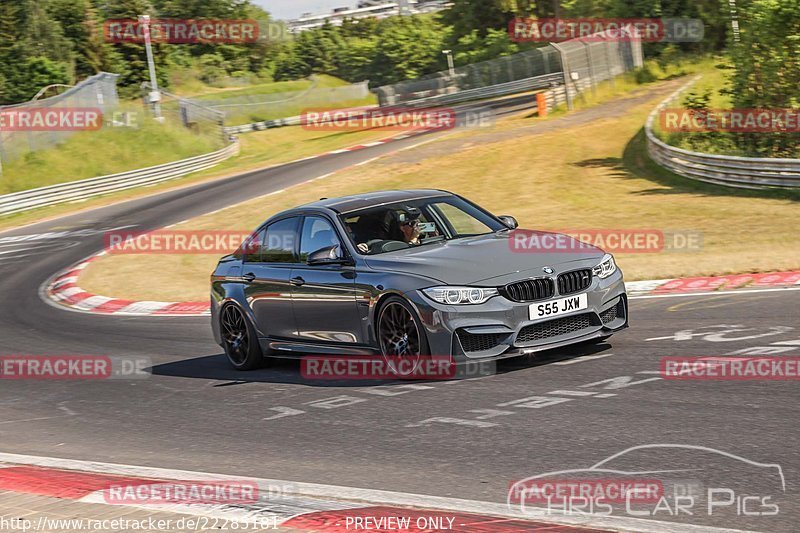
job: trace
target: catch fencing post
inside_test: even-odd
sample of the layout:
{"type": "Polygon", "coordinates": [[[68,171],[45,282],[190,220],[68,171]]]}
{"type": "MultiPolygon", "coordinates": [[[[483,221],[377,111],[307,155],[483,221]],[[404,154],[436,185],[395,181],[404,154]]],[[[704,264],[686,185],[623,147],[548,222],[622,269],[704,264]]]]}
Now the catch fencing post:
{"type": "Polygon", "coordinates": [[[615,91],[616,85],[615,75],[613,67],[612,60],[610,53],[611,46],[609,41],[604,41],[604,47],[606,58],[609,75],[611,81],[612,87],[615,91]]]}
{"type": "Polygon", "coordinates": [[[566,52],[561,47],[555,43],[549,43],[553,48],[558,51],[561,59],[563,77],[564,81],[564,86],[567,104],[569,110],[573,110],[573,101],[570,93],[569,86],[570,79],[569,66],[566,52]]]}
{"type": "Polygon", "coordinates": [[[585,48],[590,80],[591,87],[593,96],[596,97],[596,83],[595,72],[592,58],[591,49],[591,43],[583,41],[585,48]]]}

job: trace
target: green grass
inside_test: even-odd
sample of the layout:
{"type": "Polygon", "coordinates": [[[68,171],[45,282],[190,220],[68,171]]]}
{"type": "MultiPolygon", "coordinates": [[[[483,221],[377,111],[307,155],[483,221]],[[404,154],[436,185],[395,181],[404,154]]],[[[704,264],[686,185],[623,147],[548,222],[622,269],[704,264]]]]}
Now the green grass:
{"type": "MultiPolygon", "coordinates": [[[[321,153],[391,136],[391,132],[375,130],[348,132],[336,132],[314,131],[291,127],[255,132],[240,136],[241,152],[239,156],[229,159],[210,169],[148,187],[122,191],[89,199],[79,204],[63,204],[0,217],[0,229],[17,227],[51,217],[62,216],[80,209],[90,209],[113,203],[177,188],[204,181],[234,175],[242,172],[256,170],[321,153]]],[[[136,163],[130,168],[140,168],[136,163]]]]}
{"type": "MultiPolygon", "coordinates": [[[[491,128],[468,131],[303,184],[182,223],[177,229],[250,229],[278,211],[325,196],[330,197],[381,189],[427,187],[447,189],[473,199],[493,212],[514,215],[523,227],[555,230],[571,228],[655,229],[697,232],[703,235],[702,250],[690,252],[619,254],[618,260],[628,280],[800,269],[800,237],[795,230],[798,210],[796,193],[740,191],[684,179],[656,166],[647,156],[642,131],[645,118],[666,92],[659,95],[613,101],[618,111],[587,122],[573,120],[578,114],[542,120],[542,127],[558,122],[564,126],[538,132],[529,125],[542,119],[508,119],[491,128]]],[[[213,255],[110,255],[92,263],[80,280],[81,287],[91,292],[120,298],[168,300],[202,300],[207,292],[208,275],[216,260],[213,255]]]]}
{"type": "Polygon", "coordinates": [[[229,113],[226,117],[226,124],[233,125],[248,124],[268,120],[298,116],[311,108],[344,108],[368,106],[377,104],[377,98],[371,94],[369,96],[359,99],[339,100],[334,103],[328,102],[316,102],[301,98],[297,101],[274,104],[264,107],[252,106],[252,110],[238,113],[229,113]]]}
{"type": "Polygon", "coordinates": [[[350,83],[332,76],[326,75],[316,75],[316,84],[309,79],[289,81],[275,82],[269,82],[238,88],[219,88],[205,87],[202,92],[187,94],[177,93],[198,100],[217,100],[245,96],[263,95],[284,92],[302,91],[308,89],[313,85],[319,88],[326,88],[344,86],[350,83]]]}
{"type": "MultiPolygon", "coordinates": [[[[377,104],[377,99],[372,93],[364,98],[330,101],[326,95],[316,94],[312,91],[309,95],[286,101],[272,104],[222,108],[217,109],[227,112],[226,125],[239,125],[299,115],[309,108],[340,108],[366,106],[377,104]]],[[[235,98],[253,96],[256,102],[259,95],[265,95],[288,92],[301,92],[310,88],[321,89],[348,86],[348,82],[329,75],[316,75],[314,80],[309,79],[280,82],[270,82],[239,88],[216,88],[205,86],[186,85],[180,95],[188,95],[193,99],[199,101],[213,101],[217,102],[235,98]]]]}
{"type": "Polygon", "coordinates": [[[97,131],[82,132],[72,135],[64,142],[52,148],[28,153],[15,160],[4,162],[2,177],[0,181],[0,195],[50,185],[121,172],[170,162],[213,151],[224,146],[221,138],[197,135],[179,125],[168,122],[163,124],[156,123],[139,107],[137,111],[138,127],[104,127],[97,131]]]}
{"type": "MultiPolygon", "coordinates": [[[[223,146],[222,140],[210,131],[203,135],[198,135],[169,120],[163,124],[155,123],[139,104],[129,102],[122,105],[122,109],[133,112],[138,119],[138,128],[112,128],[105,126],[99,131],[83,132],[72,135],[64,142],[50,149],[31,152],[17,159],[3,163],[3,172],[0,181],[0,194],[4,194],[146,167],[178,160],[212,151],[223,146]]],[[[278,134],[260,135],[243,140],[243,158],[237,161],[251,164],[285,160],[282,156],[300,156],[341,147],[341,143],[357,144],[361,139],[375,137],[375,132],[360,132],[342,135],[292,131],[297,128],[290,128],[278,134]]],[[[306,89],[313,83],[307,79],[289,82],[266,83],[240,89],[220,89],[201,95],[201,99],[221,99],[236,96],[265,94],[306,89]]],[[[254,112],[227,119],[227,124],[240,124],[299,114],[308,104],[271,105],[268,112],[254,112]]],[[[347,85],[343,80],[323,75],[317,78],[316,87],[333,87],[347,85]]],[[[344,107],[370,104],[371,98],[339,103],[344,107]]],[[[165,111],[170,104],[165,102],[165,111]]]]}
{"type": "MultiPolygon", "coordinates": [[[[713,110],[730,109],[734,107],[730,76],[732,65],[724,58],[716,58],[712,63],[704,65],[697,73],[702,77],[681,92],[679,96],[668,105],[669,108],[685,108],[690,98],[697,100],[703,98],[708,98],[706,108],[713,110]]],[[[760,155],[745,152],[736,142],[735,134],[723,131],[697,132],[664,131],[659,120],[655,120],[653,130],[656,136],[668,144],[676,147],[698,152],[713,154],[749,157],[760,155]]]]}

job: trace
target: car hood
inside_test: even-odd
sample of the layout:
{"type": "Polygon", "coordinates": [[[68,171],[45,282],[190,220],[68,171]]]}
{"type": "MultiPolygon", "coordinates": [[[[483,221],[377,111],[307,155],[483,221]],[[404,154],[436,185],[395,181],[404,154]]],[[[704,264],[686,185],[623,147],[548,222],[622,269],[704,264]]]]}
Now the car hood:
{"type": "MultiPolygon", "coordinates": [[[[502,231],[497,233],[440,242],[366,257],[366,262],[369,267],[377,270],[409,273],[422,276],[451,285],[468,284],[500,285],[528,277],[543,275],[542,268],[548,266],[559,272],[578,267],[570,263],[591,260],[600,261],[604,253],[601,249],[581,243],[568,236],[560,236],[561,242],[574,243],[565,250],[557,251],[524,250],[519,251],[512,248],[514,232],[502,231]]],[[[557,235],[549,232],[523,230],[526,236],[557,235]]]]}

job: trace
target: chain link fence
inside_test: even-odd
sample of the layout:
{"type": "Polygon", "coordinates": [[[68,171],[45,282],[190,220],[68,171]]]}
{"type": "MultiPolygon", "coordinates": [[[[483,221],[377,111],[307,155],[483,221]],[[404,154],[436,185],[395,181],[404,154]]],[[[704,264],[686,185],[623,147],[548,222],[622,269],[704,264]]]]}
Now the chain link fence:
{"type": "MultiPolygon", "coordinates": [[[[190,130],[199,135],[203,135],[219,139],[225,142],[229,142],[229,137],[225,132],[225,115],[221,111],[208,107],[205,103],[181,97],[159,88],[161,99],[159,103],[159,111],[163,120],[174,124],[178,124],[190,130]]],[[[146,100],[151,88],[149,82],[145,82],[141,85],[144,90],[146,100]]]]}
{"type": "Polygon", "coordinates": [[[353,107],[373,102],[367,81],[339,87],[318,87],[317,79],[312,79],[312,86],[304,90],[253,95],[246,95],[214,100],[210,99],[192,100],[195,104],[218,111],[223,114],[226,123],[235,125],[282,118],[298,115],[308,108],[319,107],[353,107]]]}
{"type": "MultiPolygon", "coordinates": [[[[40,109],[69,108],[99,108],[104,115],[117,107],[119,103],[116,85],[118,75],[103,72],[90,77],[78,84],[55,96],[39,100],[5,106],[0,106],[0,113],[12,111],[40,109]]],[[[10,161],[18,158],[28,153],[52,147],[74,134],[75,131],[58,130],[52,129],[48,131],[35,131],[29,128],[23,131],[0,128],[0,161],[10,161]]]]}
{"type": "Polygon", "coordinates": [[[633,40],[626,41],[600,40],[603,34],[596,34],[593,38],[584,40],[578,39],[557,43],[551,43],[551,47],[555,48],[560,53],[566,102],[571,109],[574,97],[580,93],[590,89],[594,92],[599,82],[607,80],[613,81],[615,77],[623,73],[643,66],[643,56],[641,42],[633,40]]]}
{"type": "Polygon", "coordinates": [[[381,106],[400,105],[409,102],[513,82],[562,71],[557,51],[548,46],[507,56],[438,72],[421,78],[378,87],[376,93],[381,106]]]}
{"type": "Polygon", "coordinates": [[[421,78],[378,87],[376,91],[381,106],[399,105],[427,100],[454,102],[459,100],[458,96],[463,93],[463,100],[494,96],[545,87],[552,81],[549,75],[560,72],[560,82],[564,85],[567,104],[571,107],[574,96],[604,80],[612,80],[615,76],[642,66],[643,62],[641,43],[636,41],[617,41],[598,34],[586,39],[577,39],[557,44],[551,44],[516,54],[435,73],[421,78]],[[508,91],[488,90],[492,87],[499,88],[507,86],[508,91]],[[533,83],[537,78],[547,83],[533,83]]]}

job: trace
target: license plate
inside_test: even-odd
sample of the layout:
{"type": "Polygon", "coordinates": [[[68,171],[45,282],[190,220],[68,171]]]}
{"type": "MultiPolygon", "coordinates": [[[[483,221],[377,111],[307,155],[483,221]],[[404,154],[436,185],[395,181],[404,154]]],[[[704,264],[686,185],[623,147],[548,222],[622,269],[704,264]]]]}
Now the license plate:
{"type": "Polygon", "coordinates": [[[529,307],[529,315],[530,319],[536,319],[546,317],[552,317],[562,315],[574,311],[586,309],[588,306],[588,298],[586,293],[573,296],[545,302],[531,304],[529,307]]]}

